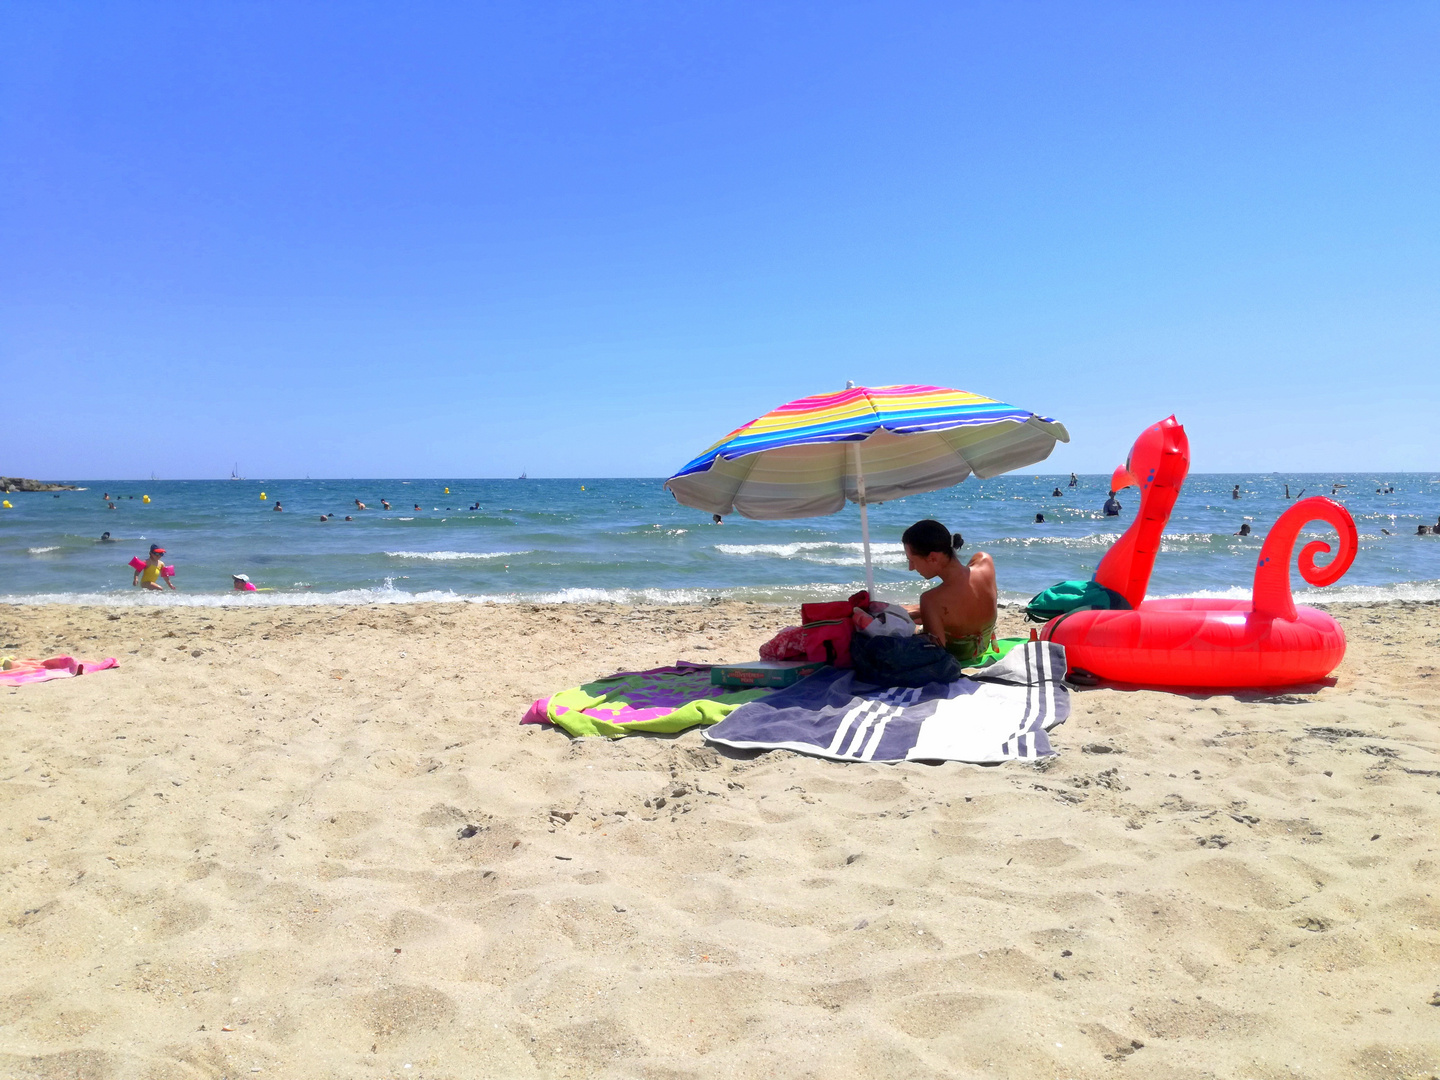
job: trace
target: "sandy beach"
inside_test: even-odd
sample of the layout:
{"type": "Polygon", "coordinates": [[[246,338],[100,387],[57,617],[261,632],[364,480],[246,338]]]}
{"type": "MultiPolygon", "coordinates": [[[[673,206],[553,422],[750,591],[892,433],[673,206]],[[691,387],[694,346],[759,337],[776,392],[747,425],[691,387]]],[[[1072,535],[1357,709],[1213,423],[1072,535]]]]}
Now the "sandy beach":
{"type": "Polygon", "coordinates": [[[1440,1074],[1440,604],[1337,606],[1351,643],[1335,686],[1301,694],[1193,697],[1147,691],[1077,690],[1071,720],[1051,734],[1060,756],[1035,766],[841,764],[790,754],[717,754],[699,735],[578,740],[517,722],[532,699],[615,670],[748,657],[793,615],[789,608],[729,603],[687,607],[433,605],[230,609],[19,607],[0,608],[0,647],[18,656],[118,657],[119,670],[0,692],[0,918],[0,1077],[376,1077],[907,1077],[1420,1078],[1440,1074]]]}

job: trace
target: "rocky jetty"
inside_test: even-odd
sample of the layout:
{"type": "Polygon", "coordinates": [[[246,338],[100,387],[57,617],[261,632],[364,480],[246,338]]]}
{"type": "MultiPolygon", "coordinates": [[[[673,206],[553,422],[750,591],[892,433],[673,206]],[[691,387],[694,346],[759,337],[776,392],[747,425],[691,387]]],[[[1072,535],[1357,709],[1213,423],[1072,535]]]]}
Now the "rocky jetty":
{"type": "Polygon", "coordinates": [[[8,493],[15,492],[48,492],[68,490],[84,490],[76,485],[46,482],[31,479],[0,476],[0,492],[8,493]]]}

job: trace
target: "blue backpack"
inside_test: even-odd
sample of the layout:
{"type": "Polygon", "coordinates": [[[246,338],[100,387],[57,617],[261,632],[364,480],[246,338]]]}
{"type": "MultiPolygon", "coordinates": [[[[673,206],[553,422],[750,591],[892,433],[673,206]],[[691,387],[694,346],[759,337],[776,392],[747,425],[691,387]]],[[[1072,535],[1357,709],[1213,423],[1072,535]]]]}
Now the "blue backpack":
{"type": "Polygon", "coordinates": [[[884,687],[923,687],[933,682],[948,683],[960,679],[963,673],[957,660],[925,634],[899,637],[856,634],[851,641],[851,658],[856,680],[884,687]]]}

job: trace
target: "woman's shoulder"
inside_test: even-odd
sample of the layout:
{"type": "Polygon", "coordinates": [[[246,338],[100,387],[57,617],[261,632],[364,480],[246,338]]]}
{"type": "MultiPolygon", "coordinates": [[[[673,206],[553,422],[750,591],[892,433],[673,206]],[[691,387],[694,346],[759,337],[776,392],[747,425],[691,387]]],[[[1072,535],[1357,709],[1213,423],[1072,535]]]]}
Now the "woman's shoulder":
{"type": "Polygon", "coordinates": [[[993,560],[990,554],[984,551],[977,551],[971,557],[968,564],[972,569],[982,567],[993,566],[993,560]]]}

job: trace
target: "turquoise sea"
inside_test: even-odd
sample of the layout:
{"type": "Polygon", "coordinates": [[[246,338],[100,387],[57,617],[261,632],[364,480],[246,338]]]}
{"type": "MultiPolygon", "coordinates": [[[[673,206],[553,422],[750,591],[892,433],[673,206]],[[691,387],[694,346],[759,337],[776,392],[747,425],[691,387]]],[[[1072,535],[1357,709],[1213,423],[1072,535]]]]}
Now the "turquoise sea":
{"type": "MultiPolygon", "coordinates": [[[[85,491],[9,494],[13,509],[0,510],[0,603],[289,604],[401,602],[419,600],[683,603],[718,598],[789,602],[846,595],[863,583],[858,510],[798,521],[756,522],[734,516],[715,526],[708,515],[676,504],[658,479],[411,480],[79,481],[85,491]],[[132,587],[128,559],[159,542],[177,568],[178,591],[157,596],[132,587]],[[233,594],[229,575],[244,571],[266,592],[233,594]],[[105,530],[119,542],[99,542],[105,530]]],[[[1440,474],[1192,474],[1186,482],[1152,580],[1151,595],[1248,596],[1261,536],[1288,504],[1283,493],[1336,494],[1357,520],[1362,545],[1354,566],[1336,587],[1299,593],[1333,600],[1440,599],[1440,536],[1416,536],[1417,524],[1434,524],[1440,514],[1440,474]],[[1247,520],[1257,535],[1246,539],[1234,535],[1247,520]]],[[[918,518],[935,517],[966,536],[966,551],[983,548],[995,557],[1003,598],[1021,601],[1058,580],[1085,576],[1134,515],[1137,493],[1123,491],[1121,519],[1102,518],[1109,477],[1083,475],[1072,489],[1067,475],[1011,475],[870,508],[878,592],[895,600],[917,596],[921,581],[905,569],[899,534],[918,518]]]]}

